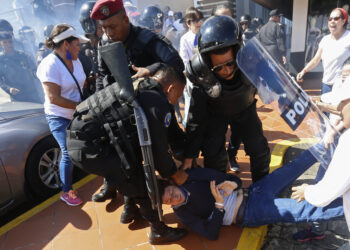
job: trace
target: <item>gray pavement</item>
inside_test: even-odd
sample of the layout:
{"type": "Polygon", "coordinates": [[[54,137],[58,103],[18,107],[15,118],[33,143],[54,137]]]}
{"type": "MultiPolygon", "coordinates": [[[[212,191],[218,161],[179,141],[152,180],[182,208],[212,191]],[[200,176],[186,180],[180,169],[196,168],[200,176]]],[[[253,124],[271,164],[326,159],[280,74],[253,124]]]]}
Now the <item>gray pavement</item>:
{"type": "MultiPolygon", "coordinates": [[[[261,250],[317,250],[328,249],[349,250],[350,234],[344,217],[343,219],[338,220],[334,220],[326,222],[327,224],[326,237],[321,240],[313,240],[303,243],[296,242],[292,237],[295,232],[306,228],[311,225],[307,223],[294,224],[292,223],[280,223],[269,225],[267,234],[261,250]]],[[[319,165],[319,163],[316,163],[293,183],[293,187],[304,183],[313,184],[319,165]]],[[[288,149],[284,157],[284,164],[292,160],[311,145],[301,144],[296,146],[295,146],[288,149]]],[[[282,197],[290,197],[291,189],[287,189],[283,194],[282,197]]]]}

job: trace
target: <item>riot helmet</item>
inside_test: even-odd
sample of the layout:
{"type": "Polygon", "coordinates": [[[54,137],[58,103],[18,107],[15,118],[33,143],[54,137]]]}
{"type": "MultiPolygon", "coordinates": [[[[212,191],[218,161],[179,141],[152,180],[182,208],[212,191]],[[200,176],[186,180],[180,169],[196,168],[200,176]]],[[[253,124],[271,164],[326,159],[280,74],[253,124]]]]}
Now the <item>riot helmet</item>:
{"type": "Polygon", "coordinates": [[[95,5],[96,1],[89,1],[87,2],[86,2],[81,6],[80,11],[79,20],[84,31],[86,35],[93,35],[95,34],[97,29],[96,25],[96,21],[90,18],[90,15],[94,5],[95,5]]]}
{"type": "Polygon", "coordinates": [[[13,28],[11,24],[6,20],[4,19],[0,19],[0,31],[13,33],[13,28]]]}
{"type": "Polygon", "coordinates": [[[31,27],[24,25],[26,26],[22,26],[18,31],[18,34],[21,39],[24,40],[33,41],[34,43],[35,39],[35,32],[31,27]]]}
{"type": "Polygon", "coordinates": [[[252,28],[256,29],[260,29],[263,24],[264,24],[262,19],[260,18],[256,17],[252,19],[251,24],[252,28]]]}
{"type": "Polygon", "coordinates": [[[239,38],[239,26],[233,18],[223,15],[218,16],[213,16],[206,20],[201,27],[199,32],[198,39],[198,49],[201,54],[209,52],[215,50],[232,46],[236,46],[240,48],[242,41],[240,36],[239,38]]]}
{"type": "Polygon", "coordinates": [[[145,8],[140,18],[139,23],[140,25],[148,28],[152,30],[159,29],[160,29],[163,27],[163,23],[164,15],[163,13],[158,7],[154,6],[147,6],[149,7],[145,8]]]}
{"type": "Polygon", "coordinates": [[[251,21],[251,19],[250,15],[246,14],[240,17],[240,24],[245,23],[247,23],[249,25],[251,21]]]}
{"type": "MultiPolygon", "coordinates": [[[[198,36],[198,45],[199,53],[195,54],[189,63],[186,67],[186,76],[195,84],[201,85],[209,96],[213,98],[217,98],[220,95],[222,87],[218,76],[213,69],[209,54],[210,52],[227,48],[232,47],[234,55],[235,56],[241,47],[242,41],[239,32],[240,28],[234,19],[228,16],[222,15],[218,16],[213,16],[206,20],[201,27],[198,36]]],[[[235,64],[235,71],[237,70],[237,66],[235,64]]]]}
{"type": "Polygon", "coordinates": [[[54,25],[50,24],[51,25],[46,25],[44,28],[44,32],[43,32],[45,39],[45,40],[49,38],[51,35],[51,33],[54,27],[54,25]]]}

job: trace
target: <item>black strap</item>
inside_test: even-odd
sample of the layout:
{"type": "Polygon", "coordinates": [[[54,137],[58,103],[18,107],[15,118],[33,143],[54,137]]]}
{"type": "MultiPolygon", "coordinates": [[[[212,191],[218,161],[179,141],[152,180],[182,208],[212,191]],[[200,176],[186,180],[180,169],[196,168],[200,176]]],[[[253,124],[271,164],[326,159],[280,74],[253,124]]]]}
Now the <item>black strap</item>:
{"type": "Polygon", "coordinates": [[[80,96],[82,101],[85,99],[83,95],[82,91],[77,80],[73,74],[69,69],[68,67],[63,60],[58,54],[59,53],[53,52],[54,55],[57,56],[66,68],[73,78],[79,91],[80,96]]]}

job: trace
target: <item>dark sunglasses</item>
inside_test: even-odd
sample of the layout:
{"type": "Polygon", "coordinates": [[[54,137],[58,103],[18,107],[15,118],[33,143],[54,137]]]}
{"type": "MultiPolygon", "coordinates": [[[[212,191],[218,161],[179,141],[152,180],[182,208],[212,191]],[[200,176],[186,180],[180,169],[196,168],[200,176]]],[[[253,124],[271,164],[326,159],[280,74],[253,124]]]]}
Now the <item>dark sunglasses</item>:
{"type": "Polygon", "coordinates": [[[210,70],[217,73],[221,71],[224,67],[225,66],[226,66],[230,67],[235,65],[235,60],[233,59],[225,63],[218,65],[215,66],[210,70]]]}
{"type": "Polygon", "coordinates": [[[328,21],[331,22],[329,21],[335,20],[333,21],[337,21],[342,17],[338,16],[336,17],[329,17],[328,21]]]}

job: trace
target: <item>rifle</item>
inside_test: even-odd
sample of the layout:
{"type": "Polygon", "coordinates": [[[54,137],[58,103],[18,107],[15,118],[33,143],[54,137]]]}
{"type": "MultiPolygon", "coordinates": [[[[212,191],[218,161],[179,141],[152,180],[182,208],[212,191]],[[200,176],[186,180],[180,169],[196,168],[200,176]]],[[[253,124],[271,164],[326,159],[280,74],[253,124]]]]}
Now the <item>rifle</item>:
{"type": "Polygon", "coordinates": [[[143,158],[143,168],[145,176],[147,191],[151,201],[153,210],[157,209],[160,221],[163,221],[163,217],[162,204],[158,189],[151,144],[151,139],[147,119],[143,110],[135,98],[134,93],[134,89],[123,45],[120,41],[103,46],[99,46],[98,50],[101,56],[120,88],[120,96],[122,100],[132,105],[134,111],[139,140],[143,158]]]}

